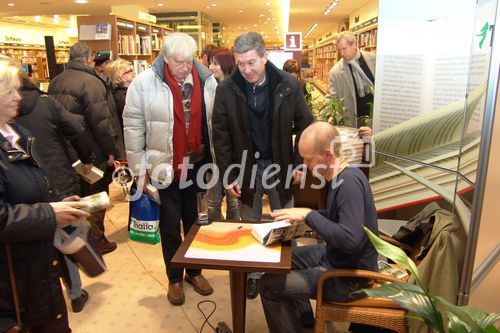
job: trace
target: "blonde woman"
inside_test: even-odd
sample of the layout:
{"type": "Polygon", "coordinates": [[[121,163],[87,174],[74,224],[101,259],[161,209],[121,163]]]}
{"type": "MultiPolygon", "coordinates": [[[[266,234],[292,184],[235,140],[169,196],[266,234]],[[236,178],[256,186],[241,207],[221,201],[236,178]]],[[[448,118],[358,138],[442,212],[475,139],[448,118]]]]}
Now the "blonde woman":
{"type": "Polygon", "coordinates": [[[112,88],[113,97],[115,102],[118,115],[122,131],[123,131],[123,122],[122,115],[125,105],[126,96],[128,87],[132,81],[135,77],[135,73],[132,65],[129,61],[122,59],[118,59],[110,63],[107,67],[107,71],[110,81],[112,88]]]}
{"type": "MultiPolygon", "coordinates": [[[[0,54],[0,290],[0,332],[17,332],[22,325],[22,332],[38,333],[43,332],[70,333],[66,306],[59,279],[60,260],[57,251],[53,245],[56,225],[74,222],[89,215],[80,209],[87,205],[76,201],[61,201],[61,197],[53,191],[50,183],[39,166],[40,158],[36,151],[37,146],[29,132],[11,120],[17,115],[21,97],[18,91],[20,84],[18,77],[20,68],[13,59],[0,54]]],[[[79,197],[70,197],[64,200],[79,200],[79,197]]]]}

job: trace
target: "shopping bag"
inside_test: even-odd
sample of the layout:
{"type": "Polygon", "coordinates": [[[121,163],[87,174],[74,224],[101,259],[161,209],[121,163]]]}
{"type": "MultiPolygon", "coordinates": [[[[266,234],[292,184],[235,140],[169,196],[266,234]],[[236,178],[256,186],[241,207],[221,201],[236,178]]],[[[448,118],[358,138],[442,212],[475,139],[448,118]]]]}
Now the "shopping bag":
{"type": "Polygon", "coordinates": [[[62,253],[68,257],[89,277],[95,277],[100,275],[106,271],[106,265],[99,251],[90,231],[90,223],[85,219],[80,219],[80,221],[71,225],[63,226],[57,226],[54,239],[54,246],[62,253]]]}
{"type": "Polygon", "coordinates": [[[159,227],[159,205],[153,198],[148,195],[143,193],[137,200],[131,202],[131,209],[129,225],[129,239],[143,243],[156,244],[160,242],[159,227]]]}

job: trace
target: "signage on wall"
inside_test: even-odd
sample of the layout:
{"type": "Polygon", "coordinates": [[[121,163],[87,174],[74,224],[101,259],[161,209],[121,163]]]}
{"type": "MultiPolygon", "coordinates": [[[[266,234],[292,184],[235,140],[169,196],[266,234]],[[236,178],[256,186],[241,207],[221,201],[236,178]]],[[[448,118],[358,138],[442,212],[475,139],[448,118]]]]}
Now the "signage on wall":
{"type": "Polygon", "coordinates": [[[285,34],[285,41],[284,50],[287,51],[298,51],[302,50],[302,33],[300,32],[288,32],[286,33],[285,34]]]}

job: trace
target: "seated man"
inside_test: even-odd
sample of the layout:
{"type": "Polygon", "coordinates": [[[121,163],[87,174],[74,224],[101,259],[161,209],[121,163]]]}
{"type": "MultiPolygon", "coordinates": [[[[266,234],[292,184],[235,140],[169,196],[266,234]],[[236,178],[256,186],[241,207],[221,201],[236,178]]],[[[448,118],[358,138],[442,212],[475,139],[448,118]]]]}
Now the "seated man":
{"type": "MultiPolygon", "coordinates": [[[[286,275],[265,274],[260,281],[261,298],[268,326],[270,332],[301,332],[301,317],[308,316],[312,317],[312,310],[308,300],[316,298],[318,279],[324,271],[332,269],[361,269],[377,271],[377,253],[364,231],[364,225],[377,235],[378,233],[376,212],[370,187],[367,179],[357,167],[349,167],[340,152],[340,142],[334,141],[339,135],[335,127],[325,122],[315,122],[303,131],[299,144],[299,151],[305,163],[315,176],[323,178],[328,188],[327,211],[318,211],[307,208],[296,208],[282,209],[272,213],[275,220],[287,220],[293,223],[304,222],[322,236],[326,243],[292,248],[292,272],[286,275]]],[[[366,285],[366,279],[335,278],[327,281],[325,298],[340,301],[347,301],[362,297],[363,294],[350,294],[366,285]]]]}

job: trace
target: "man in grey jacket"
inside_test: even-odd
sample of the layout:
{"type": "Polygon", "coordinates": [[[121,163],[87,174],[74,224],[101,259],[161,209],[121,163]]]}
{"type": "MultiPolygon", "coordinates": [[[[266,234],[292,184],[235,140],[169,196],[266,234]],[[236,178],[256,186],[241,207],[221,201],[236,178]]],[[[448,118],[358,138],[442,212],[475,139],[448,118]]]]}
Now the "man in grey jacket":
{"type": "MultiPolygon", "coordinates": [[[[356,37],[352,32],[345,31],[340,33],[337,42],[337,50],[342,59],[333,66],[329,73],[329,87],[325,99],[339,99],[344,98],[344,105],[347,110],[347,117],[349,118],[351,126],[358,128],[365,124],[359,123],[359,118],[369,115],[369,103],[373,103],[373,96],[369,90],[373,88],[375,80],[375,55],[358,49],[356,37]]],[[[360,135],[362,136],[371,134],[367,128],[360,128],[360,135]]]]}
{"type": "Polygon", "coordinates": [[[171,267],[170,263],[182,240],[180,229],[181,221],[185,236],[197,218],[196,194],[201,191],[197,179],[198,172],[209,157],[210,140],[208,136],[207,120],[211,118],[211,108],[217,83],[211,72],[198,62],[194,60],[197,46],[193,38],[184,33],[171,33],[164,39],[161,53],[155,60],[151,68],[143,72],[133,80],[128,89],[123,117],[125,144],[129,166],[136,177],[137,188],[147,193],[149,183],[158,188],[161,202],[159,224],[162,248],[169,284],[167,297],[172,305],[184,304],[183,279],[194,287],[195,291],[202,295],[210,295],[213,291],[211,285],[203,276],[200,269],[186,269],[186,276],[183,268],[171,267]]]}

